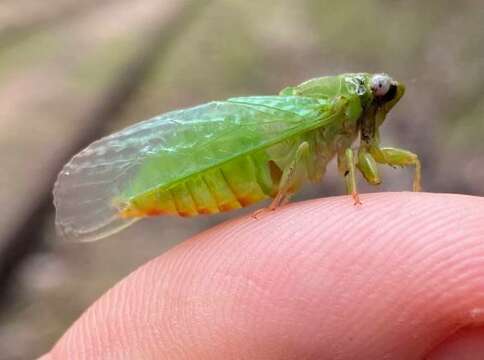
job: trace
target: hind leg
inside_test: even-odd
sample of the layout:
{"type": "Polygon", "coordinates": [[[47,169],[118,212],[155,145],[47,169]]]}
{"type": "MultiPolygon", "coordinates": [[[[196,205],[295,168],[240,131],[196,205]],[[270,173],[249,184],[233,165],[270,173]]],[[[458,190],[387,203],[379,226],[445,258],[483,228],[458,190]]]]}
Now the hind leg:
{"type": "Polygon", "coordinates": [[[299,146],[296,152],[294,159],[289,166],[284,169],[279,186],[278,192],[277,194],[268,208],[270,210],[274,210],[278,207],[288,202],[290,197],[293,193],[292,189],[297,186],[301,179],[300,175],[303,171],[302,167],[304,166],[304,158],[308,155],[309,149],[309,144],[306,142],[302,142],[299,146]]]}
{"type": "Polygon", "coordinates": [[[304,167],[305,159],[309,152],[309,144],[306,142],[302,142],[297,149],[293,161],[285,169],[284,167],[277,194],[267,209],[261,209],[256,211],[253,215],[255,218],[266,210],[272,211],[288,202],[290,197],[293,193],[295,188],[297,188],[302,179],[302,174],[304,174],[304,167]]]}

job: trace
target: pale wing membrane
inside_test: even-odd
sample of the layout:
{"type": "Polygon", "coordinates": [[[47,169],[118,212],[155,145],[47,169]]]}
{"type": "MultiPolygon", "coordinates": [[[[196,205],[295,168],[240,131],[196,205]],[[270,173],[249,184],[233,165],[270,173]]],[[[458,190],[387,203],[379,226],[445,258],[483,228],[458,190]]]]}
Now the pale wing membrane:
{"type": "Polygon", "coordinates": [[[137,219],[124,219],[118,216],[120,202],[160,186],[166,186],[239,156],[283,140],[293,135],[321,125],[331,117],[324,114],[327,103],[312,98],[269,96],[230,99],[223,102],[213,102],[187,109],[174,111],[134,125],[93,143],[70,160],[59,174],[54,190],[57,229],[63,238],[80,241],[96,240],[111,234],[133,223],[137,219]]]}

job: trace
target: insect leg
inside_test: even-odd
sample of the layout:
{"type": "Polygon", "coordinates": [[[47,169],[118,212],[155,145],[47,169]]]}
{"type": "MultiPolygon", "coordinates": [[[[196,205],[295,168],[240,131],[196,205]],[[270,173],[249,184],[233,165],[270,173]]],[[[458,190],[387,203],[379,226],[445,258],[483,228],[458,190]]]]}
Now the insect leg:
{"type": "Polygon", "coordinates": [[[370,152],[373,156],[375,160],[379,163],[387,164],[391,166],[415,166],[415,172],[413,184],[413,191],[421,191],[421,163],[417,155],[409,151],[402,149],[390,147],[384,147],[370,146],[370,152]]]}
{"type": "Polygon", "coordinates": [[[338,156],[338,167],[340,171],[344,176],[346,184],[347,193],[352,195],[355,205],[361,204],[357,190],[356,179],[355,163],[354,158],[353,151],[351,148],[347,148],[341,156],[338,156]]]}
{"type": "Polygon", "coordinates": [[[379,176],[378,171],[376,160],[373,157],[368,151],[367,147],[361,147],[358,151],[358,160],[356,165],[367,182],[372,185],[377,185],[381,183],[381,180],[379,176]]]}
{"type": "Polygon", "coordinates": [[[306,142],[302,142],[296,151],[294,159],[288,167],[284,168],[279,186],[278,192],[271,204],[269,206],[269,210],[273,210],[282,205],[286,203],[292,193],[291,188],[293,188],[297,183],[300,179],[300,172],[297,170],[301,170],[301,166],[304,165],[304,157],[308,155],[309,149],[309,144],[306,142]]]}

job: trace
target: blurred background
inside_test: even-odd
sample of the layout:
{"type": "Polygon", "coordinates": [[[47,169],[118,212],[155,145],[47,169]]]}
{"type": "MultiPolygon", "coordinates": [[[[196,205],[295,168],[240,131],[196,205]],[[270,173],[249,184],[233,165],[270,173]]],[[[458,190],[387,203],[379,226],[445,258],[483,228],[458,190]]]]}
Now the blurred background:
{"type": "MultiPolygon", "coordinates": [[[[339,1],[149,0],[48,0],[0,0],[0,360],[31,359],[47,351],[76,318],[99,296],[134,269],[186,238],[235,214],[190,219],[160,218],[142,221],[121,233],[96,243],[64,244],[55,236],[51,191],[56,175],[69,157],[97,138],[130,124],[173,109],[233,96],[275,94],[285,86],[296,84],[313,77],[344,72],[386,72],[407,84],[407,93],[388,118],[382,129],[382,143],[412,150],[419,154],[423,162],[423,186],[426,191],[484,195],[484,2],[396,0],[339,1]]],[[[307,187],[295,199],[344,194],[343,182],[337,178],[334,164],[330,164],[329,173],[322,184],[307,187]]],[[[379,190],[411,190],[412,169],[395,170],[388,168],[383,173],[384,183],[379,190]]],[[[361,192],[376,191],[360,181],[361,192]]]]}

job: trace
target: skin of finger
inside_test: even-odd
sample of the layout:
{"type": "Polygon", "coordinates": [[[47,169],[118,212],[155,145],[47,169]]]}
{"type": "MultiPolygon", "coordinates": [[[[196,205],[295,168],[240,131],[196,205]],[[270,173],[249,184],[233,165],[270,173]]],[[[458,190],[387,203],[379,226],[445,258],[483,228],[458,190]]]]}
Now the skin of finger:
{"type": "Polygon", "coordinates": [[[428,356],[426,360],[482,360],[484,357],[484,327],[478,328],[466,328],[459,331],[455,334],[451,336],[439,346],[428,356]]]}
{"type": "Polygon", "coordinates": [[[362,195],[363,206],[354,206],[348,197],[328,198],[292,204],[255,219],[249,216],[223,223],[183,243],[138,269],[112,289],[91,307],[58,342],[50,354],[49,359],[362,359],[422,359],[435,347],[459,329],[483,324],[484,320],[484,199],[468,196],[420,193],[386,193],[362,195]]]}

